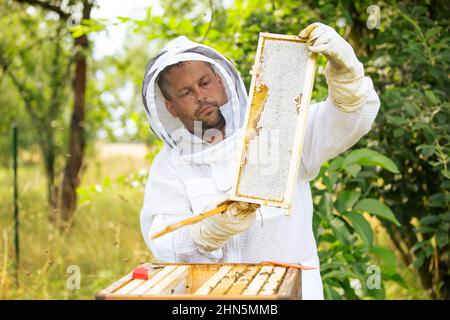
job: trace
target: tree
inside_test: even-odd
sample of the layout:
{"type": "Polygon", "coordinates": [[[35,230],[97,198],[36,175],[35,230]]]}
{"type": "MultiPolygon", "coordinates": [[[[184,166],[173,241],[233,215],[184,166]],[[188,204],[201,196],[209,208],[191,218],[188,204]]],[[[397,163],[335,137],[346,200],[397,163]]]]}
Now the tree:
{"type": "MultiPolygon", "coordinates": [[[[87,61],[86,56],[89,45],[87,35],[83,34],[74,38],[73,42],[74,62],[75,66],[73,84],[74,103],[71,117],[67,158],[66,159],[61,184],[54,189],[54,201],[52,204],[55,208],[51,217],[52,221],[59,225],[62,223],[71,223],[76,205],[76,189],[80,181],[80,174],[83,161],[85,145],[85,131],[83,122],[85,118],[85,101],[87,76],[87,61]]],[[[69,9],[73,7],[64,8],[64,4],[58,1],[54,2],[50,1],[28,0],[15,0],[24,4],[38,7],[57,14],[61,23],[67,24],[72,17],[69,9]]],[[[94,2],[89,0],[82,0],[71,3],[80,7],[81,13],[81,20],[89,20],[91,12],[94,2]]]]}
{"type": "Polygon", "coordinates": [[[432,298],[450,299],[450,260],[449,251],[450,217],[449,202],[450,198],[449,165],[450,138],[449,67],[450,57],[449,53],[450,31],[446,14],[450,9],[448,2],[434,1],[424,4],[412,1],[396,5],[392,4],[388,16],[384,18],[385,29],[374,42],[367,38],[363,38],[364,47],[376,45],[368,65],[374,70],[373,75],[377,87],[380,88],[383,111],[378,118],[376,130],[372,132],[371,138],[376,144],[376,149],[390,156],[399,165],[400,174],[387,177],[381,173],[384,187],[373,191],[373,197],[382,198],[393,209],[402,226],[385,225],[393,242],[406,265],[411,265],[417,270],[423,287],[432,298]]]}
{"type": "MultiPolygon", "coordinates": [[[[75,72],[73,84],[74,96],[74,103],[70,126],[69,155],[65,166],[63,179],[60,187],[56,189],[57,199],[57,207],[61,212],[61,216],[62,220],[67,222],[71,220],[76,207],[76,189],[80,182],[80,173],[84,155],[85,143],[85,132],[83,123],[85,116],[85,101],[87,77],[87,65],[86,52],[89,46],[87,35],[82,35],[74,38],[75,59],[75,72]]],[[[93,3],[88,0],[82,0],[82,20],[89,20],[93,3]]]]}
{"type": "MultiPolygon", "coordinates": [[[[64,107],[67,94],[67,86],[70,75],[70,57],[67,44],[63,41],[65,36],[62,24],[49,20],[43,25],[40,21],[40,17],[36,15],[30,15],[17,10],[17,5],[11,4],[11,6],[2,8],[3,13],[2,20],[3,25],[13,26],[0,42],[0,66],[4,74],[6,74],[22,100],[26,111],[32,123],[30,129],[34,131],[34,135],[42,152],[47,180],[48,204],[54,203],[53,192],[55,177],[56,156],[59,151],[60,145],[56,141],[59,137],[59,128],[61,124],[61,114],[64,107]]],[[[18,106],[14,106],[17,112],[18,106]]]]}

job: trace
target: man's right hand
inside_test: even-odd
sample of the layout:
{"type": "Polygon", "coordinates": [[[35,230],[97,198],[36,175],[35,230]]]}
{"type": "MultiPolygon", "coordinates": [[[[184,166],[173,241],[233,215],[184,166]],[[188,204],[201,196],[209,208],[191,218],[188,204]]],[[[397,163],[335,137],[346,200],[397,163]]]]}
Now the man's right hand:
{"type": "Polygon", "coordinates": [[[224,246],[229,237],[245,231],[250,228],[256,218],[256,211],[261,205],[244,202],[232,202],[226,211],[201,221],[193,225],[189,226],[191,236],[194,242],[204,250],[211,251],[224,246]]]}

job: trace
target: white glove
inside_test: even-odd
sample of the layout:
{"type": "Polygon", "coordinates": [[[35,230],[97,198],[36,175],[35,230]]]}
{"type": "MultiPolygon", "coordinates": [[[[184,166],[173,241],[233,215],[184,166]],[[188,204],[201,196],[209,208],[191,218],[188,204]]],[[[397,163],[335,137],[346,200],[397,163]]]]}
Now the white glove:
{"type": "Polygon", "coordinates": [[[211,251],[222,247],[230,237],[247,230],[252,225],[256,218],[256,211],[259,205],[245,202],[232,202],[226,211],[203,220],[193,225],[189,226],[189,231],[194,242],[202,249],[206,251],[211,251]]]}
{"type": "Polygon", "coordinates": [[[332,27],[316,22],[308,26],[299,33],[299,37],[306,40],[309,51],[317,53],[322,53],[328,60],[325,70],[325,75],[327,82],[329,91],[329,95],[333,103],[341,110],[347,112],[353,112],[358,110],[364,103],[367,96],[367,90],[364,81],[364,69],[362,64],[357,58],[353,49],[350,44],[335,31],[332,27]]]}

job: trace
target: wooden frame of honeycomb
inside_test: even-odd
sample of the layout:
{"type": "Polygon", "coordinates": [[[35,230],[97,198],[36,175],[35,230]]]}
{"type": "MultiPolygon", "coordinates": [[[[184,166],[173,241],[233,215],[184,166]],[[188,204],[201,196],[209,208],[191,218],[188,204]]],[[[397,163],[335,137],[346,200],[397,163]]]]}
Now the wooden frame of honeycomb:
{"type": "Polygon", "coordinates": [[[289,214],[300,163],[309,105],[313,86],[316,62],[316,54],[311,53],[307,50],[306,43],[298,37],[268,33],[260,33],[253,71],[245,120],[243,127],[244,131],[241,137],[238,153],[238,165],[230,201],[242,201],[283,208],[287,209],[285,213],[289,214]],[[259,174],[257,169],[250,170],[249,158],[252,154],[251,143],[257,144],[255,138],[267,131],[278,126],[282,136],[280,142],[284,147],[280,148],[282,165],[272,176],[259,174]],[[271,112],[272,123],[265,122],[266,127],[262,124],[264,116],[271,112]],[[280,81],[286,86],[277,86],[280,81]],[[274,79],[270,85],[267,79],[274,79]],[[276,119],[278,114],[282,120],[276,119]],[[292,60],[292,69],[289,65],[292,60]]]}

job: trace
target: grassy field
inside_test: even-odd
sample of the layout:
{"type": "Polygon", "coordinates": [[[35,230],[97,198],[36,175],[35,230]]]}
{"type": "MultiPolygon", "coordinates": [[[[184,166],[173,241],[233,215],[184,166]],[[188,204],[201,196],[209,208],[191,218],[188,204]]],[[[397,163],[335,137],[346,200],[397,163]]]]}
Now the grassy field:
{"type": "Polygon", "coordinates": [[[152,257],[142,239],[139,224],[139,217],[143,196],[143,191],[140,183],[135,187],[117,181],[133,175],[139,171],[143,174],[148,172],[149,162],[144,156],[147,151],[141,145],[121,146],[103,146],[97,157],[88,159],[82,187],[87,190],[76,212],[76,221],[70,233],[62,234],[49,223],[45,199],[45,181],[41,166],[37,165],[20,166],[19,177],[20,199],[20,224],[21,264],[19,275],[20,286],[16,289],[14,274],[14,262],[12,204],[12,173],[5,169],[0,169],[0,299],[92,299],[95,293],[128,272],[139,263],[150,261],[152,257]],[[71,274],[68,268],[73,265],[79,266],[81,273],[80,289],[70,290],[65,287],[71,274]]]}
{"type": "MultiPolygon", "coordinates": [[[[93,299],[96,292],[118,279],[140,263],[152,261],[152,257],[141,236],[139,224],[139,217],[143,196],[143,178],[147,177],[150,160],[144,156],[149,152],[143,145],[106,145],[96,145],[96,157],[89,157],[80,192],[80,203],[76,212],[76,221],[69,234],[62,234],[49,223],[46,205],[45,182],[42,167],[37,164],[21,165],[19,173],[20,201],[20,217],[21,265],[19,274],[20,286],[15,286],[12,205],[12,172],[4,168],[0,169],[0,299],[93,299]],[[80,289],[72,290],[67,287],[71,266],[79,266],[81,273],[80,289]]],[[[386,283],[388,299],[405,299],[426,298],[418,283],[418,279],[410,269],[405,267],[399,260],[400,272],[408,284],[409,288],[404,288],[394,283],[386,283]]],[[[375,225],[378,243],[391,247],[387,236],[380,225],[375,225]]]]}

